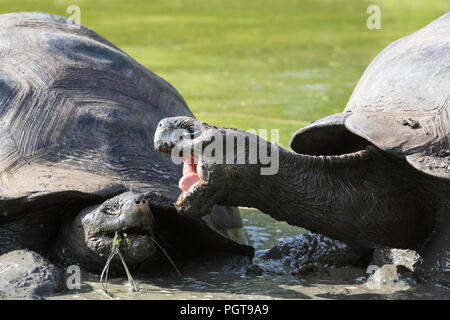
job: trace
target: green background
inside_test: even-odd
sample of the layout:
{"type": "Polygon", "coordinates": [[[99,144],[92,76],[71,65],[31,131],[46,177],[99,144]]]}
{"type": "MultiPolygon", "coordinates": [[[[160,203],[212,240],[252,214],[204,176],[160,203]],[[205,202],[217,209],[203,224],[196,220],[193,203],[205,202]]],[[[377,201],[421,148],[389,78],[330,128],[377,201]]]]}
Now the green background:
{"type": "Polygon", "coordinates": [[[343,109],[355,85],[370,61],[390,42],[415,31],[450,10],[450,0],[385,0],[381,1],[283,0],[195,0],[191,1],[169,0],[87,1],[42,0],[34,1],[0,0],[0,12],[29,11],[49,12],[68,17],[72,14],[66,12],[69,5],[78,5],[81,10],[81,23],[94,30],[118,46],[142,64],[167,80],[183,95],[194,114],[200,119],[214,124],[249,129],[280,129],[280,144],[286,147],[293,132],[312,121],[343,109]],[[369,30],[365,24],[369,15],[366,11],[370,4],[377,4],[381,10],[381,30],[369,30]]]}

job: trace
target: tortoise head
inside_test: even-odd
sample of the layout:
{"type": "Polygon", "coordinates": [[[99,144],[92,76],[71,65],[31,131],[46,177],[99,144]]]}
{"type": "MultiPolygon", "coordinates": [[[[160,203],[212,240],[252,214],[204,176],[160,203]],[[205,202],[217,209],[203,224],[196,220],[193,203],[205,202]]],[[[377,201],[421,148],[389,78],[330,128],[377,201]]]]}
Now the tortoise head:
{"type": "Polygon", "coordinates": [[[186,116],[163,118],[158,125],[154,138],[154,147],[158,151],[170,154],[174,163],[179,164],[183,163],[183,176],[179,182],[179,187],[182,191],[175,205],[179,213],[193,218],[197,218],[210,213],[214,204],[235,205],[232,200],[239,197],[237,187],[248,190],[250,194],[254,188],[255,180],[262,175],[275,173],[278,169],[278,146],[269,142],[250,132],[238,129],[223,127],[217,127],[186,116]]]}
{"type": "MultiPolygon", "coordinates": [[[[101,270],[112,251],[114,244],[116,243],[129,268],[134,269],[143,263],[153,258],[157,250],[152,240],[153,232],[154,218],[150,208],[148,195],[126,192],[110,199],[99,205],[89,207],[80,212],[64,229],[63,240],[71,256],[84,266],[101,270]]],[[[122,269],[119,259],[114,258],[110,270],[122,269]]]]}

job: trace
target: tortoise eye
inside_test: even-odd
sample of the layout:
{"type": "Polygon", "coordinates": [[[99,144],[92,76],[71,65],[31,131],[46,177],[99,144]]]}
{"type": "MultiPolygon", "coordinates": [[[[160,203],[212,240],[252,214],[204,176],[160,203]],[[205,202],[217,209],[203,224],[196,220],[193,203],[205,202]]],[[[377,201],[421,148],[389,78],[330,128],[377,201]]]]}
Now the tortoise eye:
{"type": "Polygon", "coordinates": [[[101,212],[106,214],[109,215],[120,215],[122,211],[122,208],[123,204],[116,201],[112,201],[105,203],[101,209],[100,210],[101,212]]]}
{"type": "Polygon", "coordinates": [[[121,213],[121,208],[116,208],[106,207],[101,209],[101,212],[106,214],[109,215],[117,215],[121,213]]]}

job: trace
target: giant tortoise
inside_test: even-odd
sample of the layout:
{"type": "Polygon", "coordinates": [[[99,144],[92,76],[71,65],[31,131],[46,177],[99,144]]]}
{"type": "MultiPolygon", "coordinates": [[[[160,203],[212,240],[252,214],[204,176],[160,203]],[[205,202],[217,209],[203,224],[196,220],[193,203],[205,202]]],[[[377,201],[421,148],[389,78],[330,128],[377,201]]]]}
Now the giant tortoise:
{"type": "Polygon", "coordinates": [[[155,147],[162,152],[170,153],[174,151],[183,157],[186,169],[180,184],[183,190],[177,203],[178,211],[187,217],[198,217],[209,212],[213,204],[250,206],[255,207],[277,219],[320,233],[358,247],[377,248],[406,248],[418,250],[422,258],[415,267],[422,278],[430,278],[448,286],[450,281],[450,119],[450,12],[420,30],[389,45],[371,63],[357,85],[343,112],[319,120],[296,132],[290,141],[291,152],[245,131],[213,126],[188,117],[178,117],[163,119],[158,126],[155,136],[155,147]],[[275,164],[267,162],[267,155],[273,155],[278,169],[274,174],[265,174],[263,170],[275,164]],[[211,150],[223,150],[221,157],[211,150]],[[189,160],[194,158],[194,166],[189,160]]]}
{"type": "MultiPolygon", "coordinates": [[[[50,260],[60,266],[75,264],[91,271],[101,271],[111,250],[116,232],[127,234],[127,243],[121,243],[122,255],[130,269],[136,269],[144,263],[166,259],[154,239],[175,262],[197,255],[224,253],[253,256],[253,248],[245,245],[240,215],[237,208],[217,206],[206,218],[194,220],[181,217],[172,206],[179,191],[176,183],[181,174],[178,167],[169,159],[154,151],[153,136],[157,124],[162,118],[177,115],[192,116],[183,98],[170,84],[145,68],[115,46],[88,28],[81,26],[76,28],[63,17],[42,13],[14,13],[0,15],[0,256],[0,296],[24,296],[50,294],[55,286],[47,281],[55,278],[50,260]]],[[[119,259],[111,264],[111,270],[122,268],[119,259]]]]}

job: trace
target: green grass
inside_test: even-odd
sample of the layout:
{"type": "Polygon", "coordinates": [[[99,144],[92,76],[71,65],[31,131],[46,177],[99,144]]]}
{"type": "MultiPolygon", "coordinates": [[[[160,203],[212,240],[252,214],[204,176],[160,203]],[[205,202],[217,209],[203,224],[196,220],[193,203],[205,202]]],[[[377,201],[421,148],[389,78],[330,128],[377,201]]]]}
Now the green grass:
{"type": "Polygon", "coordinates": [[[183,1],[179,0],[147,0],[111,1],[42,0],[34,1],[0,0],[0,12],[27,11],[42,11],[67,16],[66,8],[73,3],[80,6],[82,23],[94,30],[121,48],[141,63],[173,84],[185,98],[194,114],[200,119],[214,124],[244,128],[280,129],[280,144],[286,147],[293,132],[311,121],[342,110],[361,74],[377,53],[393,40],[413,32],[450,10],[450,3],[446,0],[385,0],[381,1],[331,0],[230,0],[226,1],[210,0],[183,1]],[[366,8],[371,4],[378,4],[381,8],[382,30],[368,30],[366,26],[366,8]]]}

